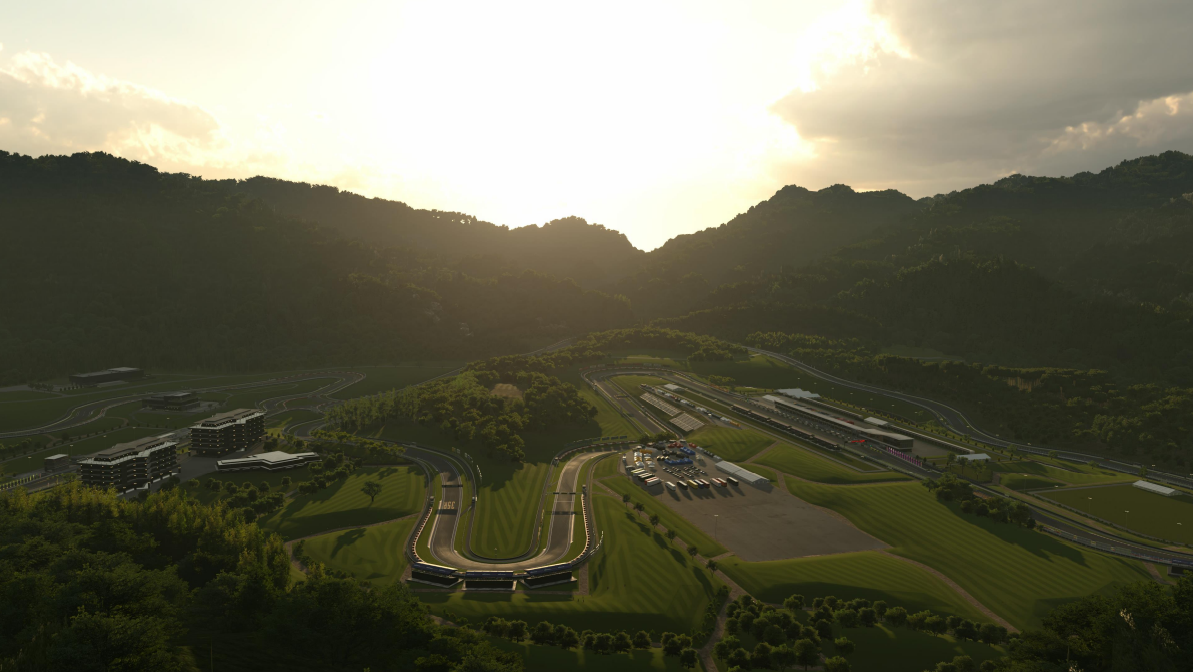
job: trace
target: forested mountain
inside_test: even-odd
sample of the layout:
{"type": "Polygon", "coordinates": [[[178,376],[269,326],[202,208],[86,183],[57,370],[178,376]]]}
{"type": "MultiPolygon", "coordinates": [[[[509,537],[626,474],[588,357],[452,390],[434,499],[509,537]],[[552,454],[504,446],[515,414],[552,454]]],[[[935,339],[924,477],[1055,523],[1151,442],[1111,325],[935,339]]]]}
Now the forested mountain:
{"type": "Polygon", "coordinates": [[[0,152],[0,287],[0,384],[118,365],[174,369],[255,370],[424,358],[468,358],[528,350],[567,335],[630,323],[627,302],[534,272],[479,278],[462,272],[435,254],[409,248],[379,248],[344,240],[331,232],[283,215],[232,188],[236,185],[159,172],[152,167],[97,153],[37,159],[0,152]]]}
{"type": "Polygon", "coordinates": [[[795,332],[866,339],[877,344],[925,346],[972,360],[1018,366],[1063,366],[1110,369],[1132,380],[1193,384],[1193,287],[1190,260],[1193,249],[1193,169],[1193,156],[1172,152],[1125,162],[1095,175],[1087,173],[1067,178],[1010,177],[992,184],[937,197],[876,234],[840,248],[813,263],[775,273],[746,270],[747,280],[720,287],[693,303],[705,309],[659,324],[740,339],[754,331],[795,332]]]}
{"type": "Polygon", "coordinates": [[[401,202],[365,197],[335,188],[261,177],[228,182],[228,187],[258,198],[279,212],[317,223],[346,237],[384,247],[393,246],[420,248],[434,252],[452,263],[453,267],[472,275],[489,276],[528,269],[562,278],[572,278],[588,287],[593,287],[630,272],[645,254],[633,246],[623,234],[577,217],[558,219],[540,226],[526,226],[514,229],[489,223],[467,214],[413,208],[401,202]]]}

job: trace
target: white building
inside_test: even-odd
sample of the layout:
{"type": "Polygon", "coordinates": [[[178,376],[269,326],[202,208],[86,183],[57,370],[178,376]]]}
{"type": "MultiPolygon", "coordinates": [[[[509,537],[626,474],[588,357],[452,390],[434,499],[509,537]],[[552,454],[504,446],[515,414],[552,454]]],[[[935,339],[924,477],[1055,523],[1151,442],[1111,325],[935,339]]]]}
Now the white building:
{"type": "Polygon", "coordinates": [[[1134,482],[1133,486],[1142,490],[1169,497],[1180,494],[1179,490],[1141,480],[1134,482]]]}

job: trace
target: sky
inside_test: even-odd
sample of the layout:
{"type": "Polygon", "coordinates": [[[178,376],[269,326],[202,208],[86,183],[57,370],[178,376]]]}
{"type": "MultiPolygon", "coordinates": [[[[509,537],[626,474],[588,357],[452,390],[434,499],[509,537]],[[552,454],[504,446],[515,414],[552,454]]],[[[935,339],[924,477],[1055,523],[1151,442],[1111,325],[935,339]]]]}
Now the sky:
{"type": "Polygon", "coordinates": [[[131,2],[39,2],[7,6],[0,27],[0,149],[37,156],[101,150],[172,171],[217,178],[263,175],[323,184],[425,208],[463,212],[500,224],[521,226],[573,215],[622,231],[639,248],[652,249],[677,235],[719,225],[790,183],[817,190],[840,182],[861,190],[894,188],[918,198],[993,181],[1012,173],[1067,175],[1170,149],[1193,150],[1193,2],[1076,0],[755,1],[457,2],[131,2]]]}

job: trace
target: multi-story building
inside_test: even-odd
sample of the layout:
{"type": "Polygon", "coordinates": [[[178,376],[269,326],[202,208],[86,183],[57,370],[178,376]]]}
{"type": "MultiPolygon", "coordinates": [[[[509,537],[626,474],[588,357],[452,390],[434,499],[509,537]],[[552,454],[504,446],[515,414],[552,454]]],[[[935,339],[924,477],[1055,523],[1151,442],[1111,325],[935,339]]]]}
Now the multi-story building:
{"type": "Polygon", "coordinates": [[[148,437],[136,441],[118,444],[79,462],[81,478],[84,484],[104,488],[114,488],[121,491],[145,485],[174,471],[177,465],[176,443],[168,438],[148,437]]]}
{"type": "Polygon", "coordinates": [[[144,373],[140,368],[124,367],[117,367],[111,369],[86,373],[73,374],[68,377],[72,384],[83,386],[93,386],[103,383],[136,380],[144,377],[144,373]]]}
{"type": "Polygon", "coordinates": [[[247,448],[261,439],[265,433],[265,413],[255,409],[237,409],[216,415],[190,427],[191,448],[198,455],[222,455],[230,452],[247,448]]]}
{"type": "Polygon", "coordinates": [[[195,392],[183,391],[148,396],[142,399],[143,408],[159,410],[182,411],[196,410],[200,405],[199,397],[195,392]]]}

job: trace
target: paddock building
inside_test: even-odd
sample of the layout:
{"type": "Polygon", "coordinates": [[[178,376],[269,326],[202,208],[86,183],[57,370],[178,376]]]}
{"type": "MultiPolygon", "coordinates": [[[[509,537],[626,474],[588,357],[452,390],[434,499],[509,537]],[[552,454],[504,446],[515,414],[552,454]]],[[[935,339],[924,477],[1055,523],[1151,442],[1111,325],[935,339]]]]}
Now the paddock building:
{"type": "Polygon", "coordinates": [[[189,391],[166,393],[148,396],[142,399],[142,408],[157,410],[180,411],[190,411],[199,408],[201,402],[196,392],[189,391]]]}
{"type": "Polygon", "coordinates": [[[859,424],[835,416],[825,411],[802,404],[798,404],[786,399],[773,395],[765,395],[763,399],[772,402],[777,410],[827,425],[834,428],[902,450],[910,450],[914,444],[914,438],[867,424],[859,424]]]}
{"type": "Polygon", "coordinates": [[[1146,481],[1140,480],[1133,483],[1134,487],[1145,491],[1150,492],[1164,496],[1169,497],[1175,496],[1181,494],[1178,490],[1146,481]]]}

